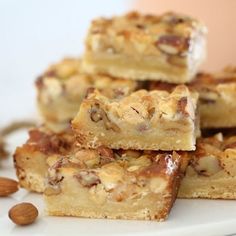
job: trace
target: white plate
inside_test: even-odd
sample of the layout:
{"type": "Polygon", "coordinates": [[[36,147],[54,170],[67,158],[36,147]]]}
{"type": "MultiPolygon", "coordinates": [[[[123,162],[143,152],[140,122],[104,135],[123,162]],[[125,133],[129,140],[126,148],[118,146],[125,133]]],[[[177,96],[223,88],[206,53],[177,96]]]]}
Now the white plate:
{"type": "MultiPolygon", "coordinates": [[[[189,235],[193,236],[196,235],[206,236],[215,235],[219,236],[226,235],[236,235],[236,201],[210,200],[177,200],[171,212],[169,219],[165,222],[132,221],[112,220],[100,220],[82,219],[70,217],[49,217],[44,214],[43,205],[43,200],[41,194],[29,193],[22,189],[20,191],[8,198],[0,198],[0,236],[15,235],[29,236],[36,235],[43,235],[47,236],[56,235],[87,235],[92,236],[105,235],[117,235],[121,236],[132,235],[142,236],[157,235],[182,235],[180,236],[189,235]],[[38,207],[40,214],[38,220],[32,225],[24,227],[20,227],[13,224],[8,217],[8,211],[13,205],[23,201],[31,202],[38,207]]],[[[15,177],[15,172],[13,166],[12,159],[3,162],[0,168],[0,176],[15,177]]],[[[12,150],[19,144],[24,142],[27,136],[25,132],[21,132],[9,138],[10,147],[12,150]]]]}

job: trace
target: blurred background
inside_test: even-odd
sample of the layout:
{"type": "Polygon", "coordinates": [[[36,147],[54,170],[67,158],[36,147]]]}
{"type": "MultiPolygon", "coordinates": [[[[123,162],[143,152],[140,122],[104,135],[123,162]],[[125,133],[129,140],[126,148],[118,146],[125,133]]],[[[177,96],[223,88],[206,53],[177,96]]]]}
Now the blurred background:
{"type": "Polygon", "coordinates": [[[235,64],[236,58],[236,16],[235,12],[236,8],[236,0],[137,0],[118,0],[114,1],[108,0],[42,0],[38,1],[28,0],[0,0],[0,110],[0,127],[12,120],[37,116],[35,105],[35,97],[34,80],[40,74],[52,63],[57,61],[66,56],[79,56],[83,51],[83,42],[87,28],[91,19],[99,16],[110,16],[114,14],[122,14],[130,10],[138,10],[145,13],[162,13],[165,11],[175,11],[185,13],[196,17],[205,22],[209,29],[208,42],[208,58],[202,69],[210,71],[218,70],[229,64],[235,64]]]}

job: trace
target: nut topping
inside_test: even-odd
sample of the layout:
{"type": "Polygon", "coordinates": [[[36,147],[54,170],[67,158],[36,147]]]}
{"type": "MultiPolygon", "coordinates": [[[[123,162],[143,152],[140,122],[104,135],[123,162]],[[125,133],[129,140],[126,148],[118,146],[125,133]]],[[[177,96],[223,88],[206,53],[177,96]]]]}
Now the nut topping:
{"type": "Polygon", "coordinates": [[[50,185],[46,186],[46,187],[44,191],[44,193],[46,196],[57,195],[61,193],[61,189],[59,185],[50,185]]]}
{"type": "Polygon", "coordinates": [[[215,174],[221,170],[222,170],[220,163],[217,157],[209,155],[210,156],[204,156],[197,158],[199,159],[194,159],[194,161],[192,163],[193,168],[195,169],[198,174],[205,176],[210,176],[215,174]]]}
{"type": "Polygon", "coordinates": [[[160,37],[156,43],[156,46],[163,52],[167,54],[174,55],[176,55],[182,52],[188,48],[189,46],[189,40],[180,36],[176,35],[171,35],[172,34],[168,35],[164,35],[160,37]]]}
{"type": "Polygon", "coordinates": [[[99,148],[98,146],[98,152],[100,156],[101,160],[101,164],[105,164],[110,162],[114,160],[114,154],[112,150],[104,146],[100,146],[99,148]]]}
{"type": "Polygon", "coordinates": [[[105,111],[102,108],[101,109],[99,104],[94,104],[96,105],[92,107],[90,111],[90,116],[91,120],[97,123],[98,122],[101,120],[103,120],[105,126],[107,130],[111,130],[110,129],[114,131],[115,132],[119,132],[120,130],[120,128],[114,123],[110,121],[105,111]]]}
{"type": "Polygon", "coordinates": [[[95,172],[96,171],[90,171],[82,170],[84,171],[80,171],[79,173],[75,175],[75,177],[80,183],[81,184],[85,187],[91,187],[100,183],[101,182],[99,178],[95,172]]]}
{"type": "Polygon", "coordinates": [[[94,104],[96,105],[92,107],[90,111],[90,116],[91,120],[97,123],[98,121],[102,120],[102,114],[101,109],[100,109],[98,104],[94,104]]]}
{"type": "Polygon", "coordinates": [[[179,112],[184,115],[188,115],[188,112],[186,111],[187,101],[187,97],[182,97],[178,102],[177,107],[178,105],[178,112],[179,112]]]}
{"type": "Polygon", "coordinates": [[[102,167],[99,173],[98,173],[102,184],[104,185],[105,189],[109,191],[110,190],[114,188],[119,183],[123,181],[124,175],[124,171],[123,166],[122,168],[119,164],[112,162],[114,163],[110,163],[103,166],[102,167]]]}

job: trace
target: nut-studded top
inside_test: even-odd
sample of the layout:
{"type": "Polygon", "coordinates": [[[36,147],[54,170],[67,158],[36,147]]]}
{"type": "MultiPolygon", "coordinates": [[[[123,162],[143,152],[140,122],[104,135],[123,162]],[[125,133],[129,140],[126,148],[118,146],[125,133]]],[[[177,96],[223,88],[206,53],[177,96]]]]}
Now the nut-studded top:
{"type": "Polygon", "coordinates": [[[76,151],[63,158],[59,159],[55,162],[49,158],[48,161],[50,166],[49,171],[48,187],[45,194],[58,194],[54,192],[52,193],[47,191],[51,187],[55,188],[60,186],[60,182],[63,182],[63,176],[69,175],[76,180],[84,187],[90,189],[99,186],[103,188],[108,195],[107,197],[119,202],[131,197],[134,193],[147,192],[162,193],[163,190],[171,189],[175,180],[179,181],[184,172],[189,160],[185,154],[179,154],[176,152],[162,152],[125,150],[113,150],[105,147],[101,147],[95,150],[81,149],[76,151]],[[122,190],[120,194],[116,194],[118,190],[122,190]]]}
{"type": "MultiPolygon", "coordinates": [[[[197,91],[199,94],[199,99],[201,104],[208,104],[215,103],[217,99],[222,99],[232,103],[236,96],[236,67],[228,66],[219,72],[213,73],[205,73],[207,72],[198,73],[193,81],[187,84],[187,87],[191,90],[197,91]]],[[[158,82],[149,82],[148,89],[151,90],[160,90],[169,91],[169,92],[173,91],[176,86],[177,85],[163,82],[158,82]]]]}
{"type": "MultiPolygon", "coordinates": [[[[236,156],[236,136],[231,134],[223,136],[222,133],[219,133],[210,137],[198,139],[197,143],[197,147],[196,151],[191,154],[192,158],[190,166],[194,169],[197,174],[203,176],[211,176],[217,174],[225,174],[231,176],[235,176],[236,174],[235,160],[236,156]]],[[[190,169],[188,169],[187,173],[192,173],[190,169]]]]}
{"type": "Polygon", "coordinates": [[[88,34],[87,41],[87,49],[96,52],[116,53],[120,52],[128,54],[158,55],[162,53],[173,55],[186,56],[187,53],[191,51],[192,40],[207,33],[206,27],[197,20],[187,16],[170,12],[158,16],[152,15],[142,15],[136,12],[131,12],[121,17],[115,17],[108,19],[104,18],[100,18],[93,21],[88,34]]]}
{"type": "Polygon", "coordinates": [[[176,87],[174,91],[170,93],[166,91],[153,91],[149,92],[145,90],[140,90],[120,99],[110,99],[104,96],[97,91],[91,94],[88,98],[84,103],[94,101],[98,105],[91,108],[91,115],[94,119],[97,117],[93,117],[97,114],[98,110],[108,112],[110,118],[124,122],[135,125],[141,124],[148,119],[151,123],[156,124],[156,120],[163,119],[177,120],[190,117],[188,118],[195,119],[195,113],[198,96],[198,94],[194,93],[190,93],[187,87],[182,85],[176,87]]]}
{"type": "Polygon", "coordinates": [[[67,98],[71,101],[81,102],[80,100],[86,95],[86,91],[90,88],[96,88],[105,95],[109,97],[118,97],[126,95],[133,91],[137,89],[142,84],[135,81],[119,78],[115,79],[109,76],[103,75],[89,75],[85,74],[81,66],[81,60],[77,58],[66,58],[61,61],[57,63],[50,66],[42,75],[37,78],[36,84],[39,94],[39,99],[45,103],[61,96],[67,98]]]}

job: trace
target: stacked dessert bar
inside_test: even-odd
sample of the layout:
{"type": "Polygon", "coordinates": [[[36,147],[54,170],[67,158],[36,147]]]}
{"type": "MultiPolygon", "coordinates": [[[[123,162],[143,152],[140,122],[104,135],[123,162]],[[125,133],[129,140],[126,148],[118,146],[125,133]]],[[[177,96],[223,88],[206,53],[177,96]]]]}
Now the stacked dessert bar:
{"type": "Polygon", "coordinates": [[[232,132],[218,133],[210,137],[203,137],[200,133],[211,133],[206,128],[227,128],[236,126],[236,106],[233,102],[236,91],[236,74],[232,67],[219,74],[198,73],[199,67],[205,58],[206,28],[202,23],[190,17],[174,13],[167,13],[159,16],[143,15],[134,12],[118,17],[97,19],[92,22],[86,40],[85,52],[82,58],[64,60],[52,66],[36,81],[38,106],[44,121],[44,125],[29,131],[29,138],[25,144],[17,149],[14,155],[15,165],[21,186],[31,191],[43,192],[48,215],[72,216],[97,218],[156,220],[160,221],[166,219],[177,195],[182,198],[213,198],[236,199],[235,185],[236,171],[234,164],[236,160],[236,137],[232,132]]]}

